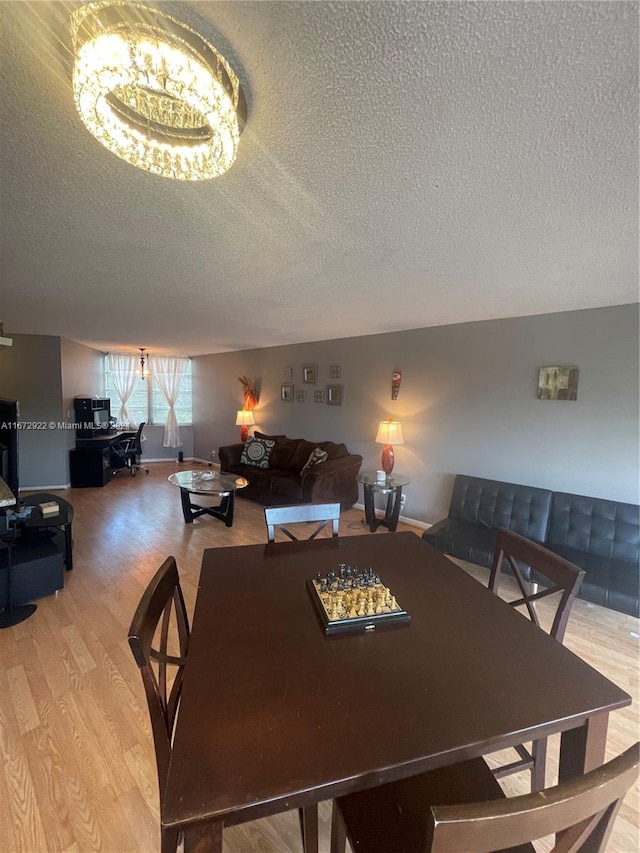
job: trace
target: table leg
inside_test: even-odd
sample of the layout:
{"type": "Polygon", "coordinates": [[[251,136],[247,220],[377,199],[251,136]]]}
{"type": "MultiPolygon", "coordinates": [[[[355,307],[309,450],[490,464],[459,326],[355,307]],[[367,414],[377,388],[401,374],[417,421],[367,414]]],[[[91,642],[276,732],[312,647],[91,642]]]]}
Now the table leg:
{"type": "Polygon", "coordinates": [[[559,772],[559,783],[572,779],[600,766],[604,763],[608,720],[608,713],[602,713],[589,718],[582,726],[563,732],[561,736],[559,772]]]}
{"type": "Polygon", "coordinates": [[[222,853],[223,829],[223,824],[219,821],[202,823],[184,830],[184,853],[222,853]]]}
{"type": "Polygon", "coordinates": [[[374,492],[373,487],[369,484],[364,483],[363,486],[365,510],[365,519],[372,533],[376,531],[378,525],[375,513],[374,498],[374,492]]]}
{"type": "Polygon", "coordinates": [[[180,488],[181,502],[183,514],[184,519],[185,523],[189,524],[193,522],[193,515],[191,507],[190,494],[188,490],[180,488]]]}
{"type": "Polygon", "coordinates": [[[390,492],[387,498],[386,510],[384,520],[384,525],[392,532],[396,531],[399,518],[399,514],[401,505],[402,486],[394,488],[393,492],[390,492]]]}
{"type": "Polygon", "coordinates": [[[64,526],[65,548],[65,569],[68,571],[73,569],[73,555],[72,524],[71,522],[64,526]]]}

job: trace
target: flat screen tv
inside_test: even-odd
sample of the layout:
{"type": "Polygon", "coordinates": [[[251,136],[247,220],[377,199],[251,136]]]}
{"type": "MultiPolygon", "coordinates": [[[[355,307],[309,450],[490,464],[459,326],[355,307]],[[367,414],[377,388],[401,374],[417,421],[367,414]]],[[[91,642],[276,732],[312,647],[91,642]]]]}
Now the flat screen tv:
{"type": "Polygon", "coordinates": [[[19,419],[19,406],[17,401],[0,397],[0,443],[3,447],[1,465],[6,474],[1,474],[16,498],[18,498],[19,484],[19,430],[17,426],[19,419]]]}

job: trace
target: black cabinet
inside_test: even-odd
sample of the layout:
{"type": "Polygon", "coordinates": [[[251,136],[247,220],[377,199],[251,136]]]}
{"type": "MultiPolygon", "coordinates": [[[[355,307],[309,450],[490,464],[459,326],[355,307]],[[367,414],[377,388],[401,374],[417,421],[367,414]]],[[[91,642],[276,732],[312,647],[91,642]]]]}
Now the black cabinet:
{"type": "Polygon", "coordinates": [[[70,451],[70,471],[72,487],[93,487],[106,485],[111,478],[111,470],[110,447],[99,448],[77,448],[70,451]]]}
{"type": "Polygon", "coordinates": [[[110,398],[76,397],[74,401],[74,409],[77,438],[87,438],[110,433],[110,398]]]}

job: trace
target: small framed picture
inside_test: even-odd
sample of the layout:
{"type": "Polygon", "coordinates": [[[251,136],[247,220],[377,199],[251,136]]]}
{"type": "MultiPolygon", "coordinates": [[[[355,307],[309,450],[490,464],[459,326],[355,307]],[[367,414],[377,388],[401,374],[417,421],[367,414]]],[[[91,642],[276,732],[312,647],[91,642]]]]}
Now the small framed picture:
{"type": "Polygon", "coordinates": [[[317,365],[306,365],[302,367],[303,377],[303,382],[306,384],[316,384],[317,380],[317,365]]]}
{"type": "Polygon", "coordinates": [[[292,367],[284,367],[283,374],[284,381],[291,382],[293,378],[293,372],[292,367]]]}
{"type": "Polygon", "coordinates": [[[286,383],[281,385],[281,401],[292,402],[294,398],[294,385],[286,383]]]}
{"type": "Polygon", "coordinates": [[[304,390],[298,390],[296,393],[296,398],[297,402],[302,402],[303,404],[306,400],[306,391],[304,390]]]}
{"type": "Polygon", "coordinates": [[[328,385],[327,388],[327,403],[331,405],[342,405],[343,391],[343,385],[328,385]]]}
{"type": "Polygon", "coordinates": [[[329,370],[329,375],[330,379],[341,379],[341,365],[330,365],[329,370]]]}
{"type": "Polygon", "coordinates": [[[319,403],[324,403],[324,391],[322,390],[318,390],[314,392],[314,402],[319,403]]]}
{"type": "Polygon", "coordinates": [[[579,377],[579,368],[572,366],[548,366],[550,367],[540,367],[537,394],[538,399],[547,400],[561,400],[576,401],[579,377]]]}

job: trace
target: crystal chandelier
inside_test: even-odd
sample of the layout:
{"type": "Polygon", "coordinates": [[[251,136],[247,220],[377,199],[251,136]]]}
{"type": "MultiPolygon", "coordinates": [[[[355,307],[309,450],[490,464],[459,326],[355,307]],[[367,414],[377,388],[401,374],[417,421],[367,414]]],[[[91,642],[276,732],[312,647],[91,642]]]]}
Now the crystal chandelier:
{"type": "Polygon", "coordinates": [[[83,123],[102,144],[123,160],[157,175],[182,180],[206,180],[222,174],[230,168],[236,158],[240,134],[246,117],[246,102],[237,77],[222,55],[193,30],[169,16],[142,5],[103,0],[80,8],[71,15],[71,31],[74,49],[73,87],[75,104],[83,123]]]}

